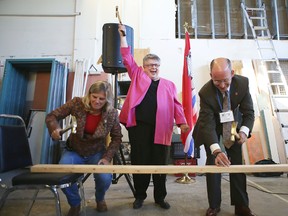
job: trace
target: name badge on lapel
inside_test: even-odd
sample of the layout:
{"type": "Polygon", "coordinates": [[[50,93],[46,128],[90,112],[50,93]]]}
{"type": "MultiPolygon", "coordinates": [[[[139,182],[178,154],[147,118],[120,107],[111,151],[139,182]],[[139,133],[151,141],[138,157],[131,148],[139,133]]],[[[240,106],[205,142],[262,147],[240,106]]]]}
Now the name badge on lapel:
{"type": "Polygon", "coordinates": [[[223,123],[234,121],[234,116],[232,110],[230,110],[228,111],[219,113],[220,117],[220,122],[223,123]]]}

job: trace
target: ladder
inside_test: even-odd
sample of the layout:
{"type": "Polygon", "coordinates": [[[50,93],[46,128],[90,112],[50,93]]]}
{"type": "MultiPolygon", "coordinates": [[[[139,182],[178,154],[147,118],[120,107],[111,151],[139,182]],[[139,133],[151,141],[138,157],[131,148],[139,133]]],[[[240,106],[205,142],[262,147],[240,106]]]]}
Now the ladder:
{"type": "Polygon", "coordinates": [[[267,67],[268,81],[269,88],[271,91],[271,96],[276,97],[288,97],[288,89],[287,84],[276,53],[271,35],[268,27],[265,7],[264,3],[260,8],[251,8],[245,7],[244,3],[241,3],[241,6],[247,19],[252,31],[253,37],[256,43],[259,54],[261,58],[262,63],[267,67]]]}
{"type": "Polygon", "coordinates": [[[246,7],[242,1],[241,7],[248,23],[250,27],[255,41],[262,65],[267,70],[263,73],[266,75],[269,95],[272,109],[272,114],[276,116],[282,128],[282,134],[286,145],[288,142],[288,123],[287,119],[288,113],[288,89],[287,82],[284,75],[280,65],[270,32],[268,26],[265,6],[264,2],[259,8],[252,8],[246,7]]]}

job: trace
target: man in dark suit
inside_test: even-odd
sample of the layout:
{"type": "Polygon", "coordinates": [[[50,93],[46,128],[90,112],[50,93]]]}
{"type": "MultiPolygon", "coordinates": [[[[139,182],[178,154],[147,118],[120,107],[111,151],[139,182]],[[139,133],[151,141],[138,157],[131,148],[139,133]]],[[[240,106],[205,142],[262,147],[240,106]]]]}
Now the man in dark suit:
{"type": "MultiPolygon", "coordinates": [[[[199,148],[204,143],[207,156],[206,164],[210,165],[225,166],[242,164],[242,144],[247,141],[253,126],[255,117],[254,116],[253,102],[249,90],[249,83],[248,78],[239,75],[235,75],[231,65],[231,61],[226,58],[219,58],[212,60],[210,66],[210,72],[211,80],[204,85],[199,92],[200,100],[200,108],[199,117],[193,132],[193,137],[195,142],[195,146],[199,148]],[[238,122],[238,137],[231,143],[231,130],[230,128],[228,144],[222,145],[223,135],[222,130],[224,123],[238,122]],[[225,110],[223,102],[225,97],[225,92],[228,99],[228,110],[225,110]]],[[[248,196],[246,189],[246,175],[243,173],[230,173],[230,189],[231,205],[235,205],[235,214],[243,216],[251,216],[255,215],[250,211],[248,196]]],[[[221,174],[215,174],[207,173],[206,178],[209,207],[206,212],[206,216],[216,216],[220,210],[221,200],[221,174]]]]}

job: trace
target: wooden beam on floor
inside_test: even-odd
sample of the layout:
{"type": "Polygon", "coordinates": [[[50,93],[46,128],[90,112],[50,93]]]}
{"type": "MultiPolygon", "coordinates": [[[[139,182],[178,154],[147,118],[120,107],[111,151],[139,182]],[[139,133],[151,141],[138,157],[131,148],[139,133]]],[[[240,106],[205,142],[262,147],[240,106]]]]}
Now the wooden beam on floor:
{"type": "Polygon", "coordinates": [[[273,172],[288,172],[288,164],[262,165],[232,165],[228,167],[207,166],[187,165],[180,166],[174,165],[117,165],[83,165],[43,164],[39,164],[31,167],[31,172],[60,173],[113,173],[126,174],[130,173],[139,174],[146,174],[150,173],[155,174],[164,174],[187,173],[250,173],[273,172]]]}

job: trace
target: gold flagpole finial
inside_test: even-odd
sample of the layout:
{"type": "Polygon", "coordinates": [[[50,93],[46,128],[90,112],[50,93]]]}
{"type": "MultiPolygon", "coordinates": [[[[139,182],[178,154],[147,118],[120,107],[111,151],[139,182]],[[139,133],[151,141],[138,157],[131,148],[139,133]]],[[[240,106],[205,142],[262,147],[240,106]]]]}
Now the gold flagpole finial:
{"type": "Polygon", "coordinates": [[[186,21],[183,26],[186,34],[187,31],[188,33],[188,23],[186,21]]]}

